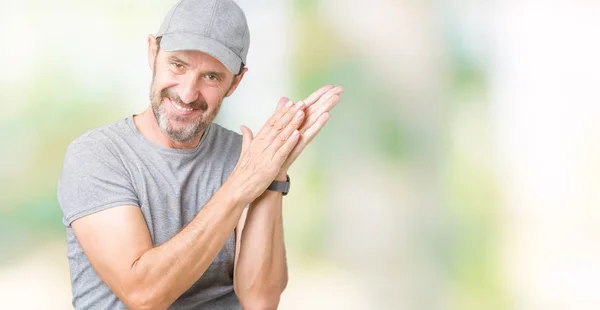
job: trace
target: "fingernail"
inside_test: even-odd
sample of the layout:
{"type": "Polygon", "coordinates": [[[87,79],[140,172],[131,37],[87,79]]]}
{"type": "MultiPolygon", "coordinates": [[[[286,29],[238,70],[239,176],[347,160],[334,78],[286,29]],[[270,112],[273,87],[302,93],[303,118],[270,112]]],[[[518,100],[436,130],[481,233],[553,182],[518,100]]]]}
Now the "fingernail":
{"type": "Polygon", "coordinates": [[[296,105],[297,108],[300,109],[305,105],[303,100],[301,100],[297,102],[296,105]]]}
{"type": "Polygon", "coordinates": [[[298,136],[299,132],[296,128],[296,131],[295,129],[292,135],[292,136],[296,137],[294,136],[298,136]]]}
{"type": "Polygon", "coordinates": [[[304,115],[305,114],[301,111],[298,111],[295,116],[297,119],[301,119],[304,115]]]}
{"type": "Polygon", "coordinates": [[[293,103],[291,100],[287,102],[285,106],[288,108],[292,106],[293,104],[293,103]]]}

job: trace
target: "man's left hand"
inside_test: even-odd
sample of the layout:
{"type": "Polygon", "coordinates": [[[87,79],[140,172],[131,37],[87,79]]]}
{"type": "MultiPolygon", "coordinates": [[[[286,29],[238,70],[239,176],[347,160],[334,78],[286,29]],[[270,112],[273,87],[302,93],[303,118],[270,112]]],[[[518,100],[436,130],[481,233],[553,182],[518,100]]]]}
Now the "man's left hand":
{"type": "MultiPolygon", "coordinates": [[[[345,90],[340,86],[326,85],[315,91],[303,101],[305,104],[305,119],[299,129],[300,135],[299,141],[289,155],[276,178],[276,180],[284,181],[286,178],[287,171],[291,165],[305,148],[325,125],[330,117],[329,111],[340,101],[340,94],[345,90]]],[[[278,101],[280,106],[290,99],[283,97],[278,101]]]]}

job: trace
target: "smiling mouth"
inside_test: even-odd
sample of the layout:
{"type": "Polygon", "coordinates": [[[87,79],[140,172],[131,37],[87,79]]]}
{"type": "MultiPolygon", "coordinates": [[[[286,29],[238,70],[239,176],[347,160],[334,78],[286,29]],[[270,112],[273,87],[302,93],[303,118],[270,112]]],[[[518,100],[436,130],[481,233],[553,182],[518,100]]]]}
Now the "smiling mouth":
{"type": "Polygon", "coordinates": [[[176,109],[183,112],[190,112],[194,110],[195,109],[190,108],[186,108],[180,105],[173,101],[172,100],[173,105],[175,108],[176,109]]]}

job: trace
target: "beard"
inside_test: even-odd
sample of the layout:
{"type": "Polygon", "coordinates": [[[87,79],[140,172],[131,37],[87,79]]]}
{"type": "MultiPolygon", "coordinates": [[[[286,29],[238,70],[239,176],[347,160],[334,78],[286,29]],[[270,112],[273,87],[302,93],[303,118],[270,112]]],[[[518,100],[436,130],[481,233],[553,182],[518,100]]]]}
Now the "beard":
{"type": "Polygon", "coordinates": [[[218,113],[223,98],[220,99],[214,111],[208,112],[208,105],[206,101],[202,100],[197,100],[186,105],[174,90],[169,88],[159,91],[155,89],[153,77],[151,91],[151,105],[159,128],[173,141],[182,143],[189,142],[201,136],[215,118],[218,113]],[[182,116],[174,114],[167,109],[164,102],[166,98],[184,107],[200,111],[200,114],[196,116],[182,116]]]}

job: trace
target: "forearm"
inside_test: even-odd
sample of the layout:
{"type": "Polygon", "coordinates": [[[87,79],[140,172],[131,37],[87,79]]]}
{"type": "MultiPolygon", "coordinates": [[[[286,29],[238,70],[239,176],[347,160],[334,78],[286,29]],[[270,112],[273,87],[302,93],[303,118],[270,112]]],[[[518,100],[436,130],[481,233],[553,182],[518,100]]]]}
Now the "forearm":
{"type": "Polygon", "coordinates": [[[234,282],[236,293],[242,305],[246,308],[253,309],[257,308],[266,309],[276,308],[279,302],[279,298],[287,283],[287,268],[283,232],[282,209],[282,193],[267,190],[250,205],[242,236],[241,249],[234,276],[234,282]]]}
{"type": "Polygon", "coordinates": [[[209,201],[189,224],[180,232],[167,242],[146,252],[132,265],[128,284],[136,304],[148,305],[152,308],[166,308],[172,303],[199,279],[217,255],[233,232],[243,209],[243,203],[239,203],[236,199],[231,199],[227,188],[221,188],[209,201]]]}

